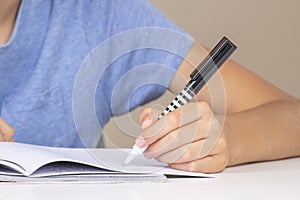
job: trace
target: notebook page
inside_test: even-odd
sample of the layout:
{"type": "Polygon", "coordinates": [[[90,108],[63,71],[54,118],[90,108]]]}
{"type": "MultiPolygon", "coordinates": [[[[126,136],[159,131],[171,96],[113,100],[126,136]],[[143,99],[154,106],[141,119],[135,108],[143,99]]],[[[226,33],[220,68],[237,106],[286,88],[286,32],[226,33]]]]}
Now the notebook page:
{"type": "MultiPolygon", "coordinates": [[[[64,148],[44,147],[33,145],[14,143],[0,143],[0,160],[8,160],[17,163],[27,170],[27,176],[35,172],[39,168],[49,163],[61,161],[71,162],[84,164],[103,169],[98,171],[103,173],[107,170],[110,170],[125,173],[156,173],[172,175],[192,176],[201,177],[212,177],[209,175],[199,173],[187,172],[171,169],[165,164],[152,160],[145,159],[142,155],[137,156],[129,166],[122,166],[123,162],[128,155],[130,149],[76,149],[64,148]]],[[[43,173],[37,171],[36,174],[42,176],[64,174],[72,174],[72,167],[67,168],[60,167],[59,171],[52,171],[51,167],[43,167],[43,173]]],[[[84,174],[84,169],[76,168],[76,173],[80,173],[81,169],[84,174]]]]}
{"type": "Polygon", "coordinates": [[[123,166],[123,163],[130,151],[130,149],[94,149],[90,151],[95,157],[103,163],[105,168],[125,173],[156,173],[168,175],[188,176],[201,177],[213,177],[215,176],[206,174],[194,172],[188,172],[169,168],[166,164],[164,164],[152,159],[152,160],[145,159],[143,155],[139,155],[127,166],[123,166]]]}
{"type": "Polygon", "coordinates": [[[86,149],[78,149],[62,148],[46,147],[26,144],[5,142],[0,142],[0,160],[9,161],[12,163],[15,163],[20,166],[24,169],[24,175],[28,176],[35,172],[36,170],[49,163],[66,161],[67,162],[77,162],[79,163],[93,165],[99,167],[103,166],[99,162],[93,158],[86,149]]]}

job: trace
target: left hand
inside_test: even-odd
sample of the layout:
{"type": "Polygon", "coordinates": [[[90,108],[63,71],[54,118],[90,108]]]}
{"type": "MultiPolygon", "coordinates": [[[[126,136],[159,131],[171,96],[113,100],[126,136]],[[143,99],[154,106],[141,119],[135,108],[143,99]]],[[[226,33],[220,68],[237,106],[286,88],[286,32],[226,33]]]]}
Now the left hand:
{"type": "Polygon", "coordinates": [[[146,158],[151,159],[153,158],[161,162],[166,163],[172,168],[181,170],[208,173],[214,173],[222,171],[227,166],[229,158],[227,139],[222,125],[219,120],[214,114],[208,103],[204,102],[190,102],[190,103],[164,116],[161,120],[157,120],[161,111],[148,108],[144,109],[140,115],[143,131],[140,136],[136,139],[136,144],[141,147],[148,146],[144,154],[146,158]]]}
{"type": "Polygon", "coordinates": [[[5,121],[0,117],[0,142],[14,142],[13,135],[14,137],[14,128],[11,126],[5,121]]]}

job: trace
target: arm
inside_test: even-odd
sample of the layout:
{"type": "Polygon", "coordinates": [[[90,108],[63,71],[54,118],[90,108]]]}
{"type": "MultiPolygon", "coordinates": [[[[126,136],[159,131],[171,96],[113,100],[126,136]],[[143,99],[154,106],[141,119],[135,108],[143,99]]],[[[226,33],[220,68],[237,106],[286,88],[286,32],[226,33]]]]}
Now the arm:
{"type": "MultiPolygon", "coordinates": [[[[226,96],[226,113],[224,126],[218,122],[219,116],[225,114],[217,107],[211,110],[209,91],[207,87],[203,88],[197,96],[196,102],[193,102],[171,113],[164,117],[165,125],[161,122],[157,122],[153,116],[153,110],[145,109],[140,116],[145,128],[141,136],[145,138],[145,144],[150,145],[145,153],[147,158],[155,158],[160,161],[168,163],[174,168],[192,171],[211,172],[221,171],[224,167],[244,163],[259,161],[270,160],[292,157],[300,155],[300,104],[298,100],[290,96],[254,74],[232,61],[227,61],[220,70],[223,79],[226,96]],[[208,153],[202,154],[203,148],[212,135],[219,135],[215,139],[214,146],[208,153]],[[195,132],[193,137],[188,138],[189,132],[195,132]],[[178,158],[173,156],[181,154],[178,158]],[[150,117],[151,123],[147,122],[150,117]],[[152,133],[159,129],[155,134],[152,133]]],[[[187,81],[190,73],[193,69],[192,65],[197,66],[204,56],[200,46],[194,45],[186,58],[190,62],[184,61],[178,71],[178,75],[183,75],[187,81]]],[[[172,83],[170,89],[177,91],[181,90],[183,84],[179,80],[179,76],[177,76],[172,83]]]]}
{"type": "Polygon", "coordinates": [[[287,100],[283,99],[281,100],[277,100],[252,108],[248,110],[230,114],[226,118],[225,123],[225,127],[224,127],[228,137],[228,142],[230,145],[230,158],[229,165],[233,165],[250,162],[270,160],[280,159],[290,157],[300,156],[300,106],[299,101],[287,100]]]}
{"type": "MultiPolygon", "coordinates": [[[[284,100],[297,100],[272,85],[255,74],[244,68],[238,64],[233,61],[229,60],[223,64],[219,71],[223,80],[225,92],[226,92],[226,101],[227,103],[226,108],[227,114],[235,113],[259,106],[273,101],[284,100]]],[[[189,79],[189,74],[193,71],[194,67],[192,66],[197,66],[202,60],[206,56],[202,46],[195,43],[179,68],[177,75],[174,79],[170,86],[170,90],[180,91],[182,87],[189,79]],[[182,81],[182,77],[186,78],[182,81]]],[[[198,101],[203,101],[210,102],[210,97],[208,87],[206,86],[198,93],[197,98],[198,101]]],[[[216,85],[210,82],[214,82],[214,76],[208,84],[212,91],[216,85]]],[[[213,111],[216,113],[220,113],[222,111],[217,109],[213,111]]]]}
{"type": "MultiPolygon", "coordinates": [[[[226,102],[227,114],[224,126],[230,146],[230,156],[229,165],[258,161],[278,159],[289,157],[300,156],[300,101],[290,96],[241,66],[233,61],[229,61],[224,64],[220,71],[223,80],[227,98],[226,102]]],[[[197,54],[201,55],[203,51],[200,46],[195,44],[187,56],[187,60],[190,60],[196,66],[201,60],[197,59],[197,54]]],[[[186,77],[188,77],[193,66],[185,60],[179,68],[179,74],[183,74],[186,77]]],[[[210,102],[209,92],[207,86],[197,95],[199,100],[210,102]]],[[[176,87],[174,81],[171,87],[176,87]]],[[[212,110],[216,113],[219,111],[212,110]]]]}

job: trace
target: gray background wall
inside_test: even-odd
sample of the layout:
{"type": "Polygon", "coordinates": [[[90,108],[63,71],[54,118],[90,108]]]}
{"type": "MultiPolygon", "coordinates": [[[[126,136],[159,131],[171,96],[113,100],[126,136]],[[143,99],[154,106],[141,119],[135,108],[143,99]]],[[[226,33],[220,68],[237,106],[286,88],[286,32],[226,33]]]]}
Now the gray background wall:
{"type": "MultiPolygon", "coordinates": [[[[238,50],[233,57],[234,60],[271,82],[278,87],[295,96],[300,98],[300,91],[299,87],[300,81],[298,77],[300,73],[300,63],[298,60],[300,57],[300,11],[300,0],[197,0],[149,0],[176,23],[187,31],[200,43],[208,47],[212,47],[224,34],[232,39],[238,46],[238,50]]],[[[125,147],[132,144],[134,138],[140,131],[137,118],[139,110],[130,114],[134,122],[129,122],[127,116],[117,118],[119,124],[117,127],[114,118],[105,128],[104,145],[108,147],[125,147]],[[120,129],[125,129],[127,133],[122,132],[120,129]]],[[[169,101],[170,97],[166,96],[159,100],[162,102],[169,101]]]]}
{"type": "Polygon", "coordinates": [[[300,56],[300,0],[198,0],[150,0],[170,18],[186,30],[198,41],[206,46],[211,47],[216,43],[221,36],[226,35],[232,39],[237,44],[239,48],[233,58],[241,64],[262,76],[281,88],[296,96],[300,97],[299,81],[298,77],[300,73],[300,63],[298,60],[300,56]]]}

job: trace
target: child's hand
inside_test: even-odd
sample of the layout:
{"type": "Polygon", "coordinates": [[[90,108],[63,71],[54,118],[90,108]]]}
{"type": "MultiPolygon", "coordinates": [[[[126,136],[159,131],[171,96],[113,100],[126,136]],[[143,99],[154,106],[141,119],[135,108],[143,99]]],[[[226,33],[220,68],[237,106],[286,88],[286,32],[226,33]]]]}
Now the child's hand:
{"type": "Polygon", "coordinates": [[[141,134],[136,140],[136,144],[141,147],[145,146],[149,146],[144,153],[145,157],[151,159],[153,158],[161,162],[169,164],[170,167],[181,170],[208,173],[213,173],[222,171],[227,165],[229,159],[228,146],[225,133],[221,124],[212,111],[209,105],[205,102],[192,102],[164,116],[161,120],[157,120],[160,113],[161,112],[153,109],[146,109],[141,113],[140,117],[144,131],[141,134]]]}
{"type": "Polygon", "coordinates": [[[3,142],[11,142],[15,141],[13,139],[14,133],[14,129],[1,118],[0,119],[0,141],[3,142]]]}

